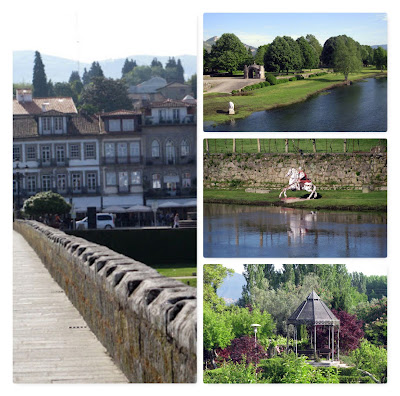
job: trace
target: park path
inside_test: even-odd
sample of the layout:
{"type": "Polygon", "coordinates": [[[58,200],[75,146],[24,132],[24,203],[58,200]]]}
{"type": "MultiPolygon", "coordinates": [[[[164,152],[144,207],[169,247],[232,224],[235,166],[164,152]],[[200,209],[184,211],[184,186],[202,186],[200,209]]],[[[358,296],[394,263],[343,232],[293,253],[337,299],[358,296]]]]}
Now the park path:
{"type": "Polygon", "coordinates": [[[205,93],[211,93],[215,92],[222,93],[231,93],[232,90],[237,90],[241,89],[246,86],[255,84],[266,80],[264,79],[245,79],[242,77],[223,77],[221,78],[217,77],[208,78],[203,80],[203,89],[205,93]]]}
{"type": "Polygon", "coordinates": [[[126,377],[115,365],[105,349],[90,330],[81,316],[66,296],[64,292],[52,278],[38,256],[21,235],[13,230],[13,373],[14,383],[128,383],[126,377]]]}

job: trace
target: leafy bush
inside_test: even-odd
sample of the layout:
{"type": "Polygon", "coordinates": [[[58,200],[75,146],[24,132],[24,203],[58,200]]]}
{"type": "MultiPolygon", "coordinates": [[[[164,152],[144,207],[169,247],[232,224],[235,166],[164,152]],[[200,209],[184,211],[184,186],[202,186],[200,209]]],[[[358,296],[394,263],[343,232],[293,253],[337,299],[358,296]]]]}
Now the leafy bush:
{"type": "Polygon", "coordinates": [[[223,367],[213,370],[207,370],[203,372],[203,379],[204,383],[239,383],[237,384],[251,383],[264,382],[257,380],[256,367],[251,364],[246,364],[246,360],[239,363],[226,362],[223,367]]]}
{"type": "Polygon", "coordinates": [[[304,76],[302,75],[297,75],[295,76],[297,80],[304,80],[304,76]]]}
{"type": "Polygon", "coordinates": [[[266,82],[269,82],[271,86],[272,85],[276,85],[278,80],[277,81],[276,77],[271,74],[267,74],[266,79],[265,77],[266,82]]]}
{"type": "Polygon", "coordinates": [[[218,351],[219,359],[226,361],[231,361],[235,363],[241,363],[244,359],[247,363],[256,364],[262,359],[267,359],[267,353],[262,345],[257,340],[255,343],[254,337],[248,336],[242,336],[244,337],[237,338],[231,341],[230,345],[227,347],[218,351]]]}
{"type": "Polygon", "coordinates": [[[360,347],[349,354],[349,357],[356,366],[358,368],[366,371],[370,373],[378,380],[382,383],[387,382],[387,350],[382,347],[378,347],[374,345],[367,340],[364,339],[360,344],[360,347]]]}
{"type": "Polygon", "coordinates": [[[305,356],[298,357],[294,353],[261,361],[259,366],[261,370],[261,375],[267,382],[276,383],[339,383],[338,372],[336,368],[325,367],[323,368],[316,368],[307,363],[305,356]]]}
{"type": "Polygon", "coordinates": [[[298,79],[296,77],[293,77],[289,78],[289,81],[295,81],[298,79]]]}
{"type": "Polygon", "coordinates": [[[277,79],[277,84],[281,84],[289,82],[289,79],[285,78],[281,79],[277,79]]]}
{"type": "Polygon", "coordinates": [[[69,213],[71,209],[71,205],[65,201],[65,199],[60,195],[51,191],[44,191],[46,192],[41,192],[27,199],[24,203],[23,210],[26,215],[36,217],[46,215],[65,214],[69,213]]]}

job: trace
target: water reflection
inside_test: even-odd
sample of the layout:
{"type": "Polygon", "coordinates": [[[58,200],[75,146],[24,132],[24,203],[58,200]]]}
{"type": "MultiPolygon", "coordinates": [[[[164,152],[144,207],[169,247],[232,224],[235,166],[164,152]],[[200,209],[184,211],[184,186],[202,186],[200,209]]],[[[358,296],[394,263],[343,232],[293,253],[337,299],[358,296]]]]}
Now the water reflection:
{"type": "Polygon", "coordinates": [[[318,212],[314,213],[309,210],[305,210],[277,207],[257,207],[236,205],[204,204],[204,257],[386,257],[387,251],[387,221],[386,214],[366,214],[342,212],[318,212]]]}

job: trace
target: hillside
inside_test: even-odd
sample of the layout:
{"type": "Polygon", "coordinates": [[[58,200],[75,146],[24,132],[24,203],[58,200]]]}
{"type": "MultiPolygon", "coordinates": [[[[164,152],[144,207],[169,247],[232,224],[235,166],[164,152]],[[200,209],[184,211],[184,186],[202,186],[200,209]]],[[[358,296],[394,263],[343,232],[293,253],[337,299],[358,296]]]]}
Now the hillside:
{"type": "MultiPolygon", "coordinates": [[[[44,54],[41,54],[45,69],[47,79],[51,79],[53,83],[60,82],[67,82],[72,72],[79,69],[81,77],[85,67],[88,71],[91,67],[91,63],[79,63],[76,61],[44,54]]],[[[151,61],[156,57],[161,62],[165,65],[169,58],[168,56],[147,55],[129,55],[125,58],[102,60],[98,60],[106,77],[116,79],[121,78],[121,71],[126,58],[136,60],[138,65],[150,65],[151,61]]],[[[13,56],[13,83],[31,83],[34,63],[34,51],[14,51],[13,56]]],[[[192,55],[170,55],[181,60],[184,71],[185,79],[189,79],[192,75],[196,73],[196,56],[192,55]]]]}

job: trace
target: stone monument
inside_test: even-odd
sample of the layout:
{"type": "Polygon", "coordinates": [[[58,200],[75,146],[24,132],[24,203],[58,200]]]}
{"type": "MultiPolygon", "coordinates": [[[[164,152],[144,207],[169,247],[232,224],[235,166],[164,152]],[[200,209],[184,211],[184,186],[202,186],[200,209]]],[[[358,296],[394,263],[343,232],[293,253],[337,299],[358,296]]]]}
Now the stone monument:
{"type": "Polygon", "coordinates": [[[228,111],[229,115],[233,115],[235,114],[234,105],[234,104],[231,100],[229,103],[229,109],[228,111]]]}

